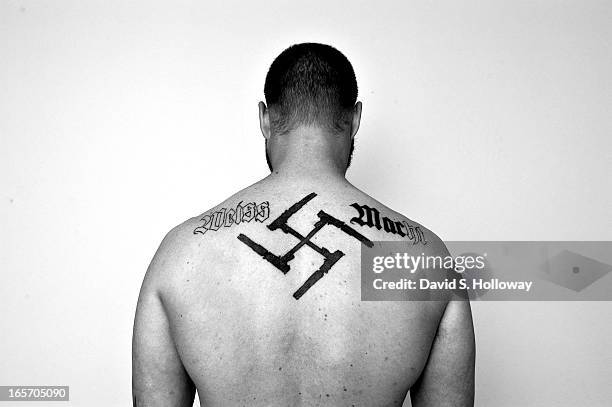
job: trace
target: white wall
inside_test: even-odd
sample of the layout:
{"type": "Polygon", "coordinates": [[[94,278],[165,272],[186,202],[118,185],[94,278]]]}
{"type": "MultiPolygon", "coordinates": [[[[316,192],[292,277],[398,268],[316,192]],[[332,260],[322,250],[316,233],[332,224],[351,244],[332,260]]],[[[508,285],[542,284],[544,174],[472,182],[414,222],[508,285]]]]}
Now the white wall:
{"type": "MultiPolygon", "coordinates": [[[[236,190],[268,174],[256,115],[266,71],[274,57],[292,42],[313,41],[334,44],[350,58],[357,72],[364,112],[353,166],[349,173],[350,180],[394,208],[427,225],[448,240],[611,240],[612,106],[612,5],[608,1],[326,2],[210,2],[28,1],[2,0],[0,8],[0,384],[70,384],[72,406],[116,406],[130,403],[130,346],[133,312],[142,275],[162,236],[171,226],[212,206],[236,190]]],[[[607,303],[480,303],[473,305],[478,341],[477,406],[602,406],[612,398],[611,306],[607,303]]]]}

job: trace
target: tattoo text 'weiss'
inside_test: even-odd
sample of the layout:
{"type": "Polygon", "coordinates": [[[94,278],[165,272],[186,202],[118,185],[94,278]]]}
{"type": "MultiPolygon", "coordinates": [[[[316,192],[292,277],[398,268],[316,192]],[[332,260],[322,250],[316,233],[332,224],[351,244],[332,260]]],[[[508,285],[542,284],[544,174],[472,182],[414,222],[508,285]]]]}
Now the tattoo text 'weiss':
{"type": "Polygon", "coordinates": [[[244,222],[250,222],[254,219],[258,222],[263,222],[269,218],[269,202],[265,201],[259,204],[252,202],[242,205],[242,201],[234,208],[222,208],[210,214],[204,215],[201,219],[202,225],[194,229],[193,234],[205,234],[208,230],[216,231],[221,227],[229,227],[235,224],[237,225],[244,222]]]}

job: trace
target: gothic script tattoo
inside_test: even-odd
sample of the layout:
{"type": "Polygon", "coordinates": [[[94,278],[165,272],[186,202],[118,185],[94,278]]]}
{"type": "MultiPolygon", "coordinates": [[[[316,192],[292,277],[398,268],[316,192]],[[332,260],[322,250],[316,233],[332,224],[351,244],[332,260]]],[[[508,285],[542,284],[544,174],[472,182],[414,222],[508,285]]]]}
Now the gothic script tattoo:
{"type": "Polygon", "coordinates": [[[349,205],[358,211],[358,216],[353,217],[350,222],[362,226],[375,227],[379,230],[384,229],[385,232],[398,235],[402,237],[406,237],[415,244],[420,243],[427,244],[424,234],[420,227],[413,227],[405,221],[395,221],[383,216],[381,221],[380,213],[376,208],[372,208],[366,205],[360,205],[356,203],[349,205]]]}
{"type": "Polygon", "coordinates": [[[292,296],[298,300],[319,280],[325,275],[338,260],[344,256],[343,252],[339,250],[331,252],[324,247],[320,247],[312,242],[311,240],[324,226],[329,225],[335,226],[345,233],[353,237],[369,247],[373,247],[373,243],[367,238],[356,231],[345,223],[335,218],[323,211],[319,211],[317,215],[319,219],[314,225],[313,229],[304,236],[299,233],[288,225],[289,218],[297,212],[305,205],[317,195],[313,192],[289,208],[267,226],[269,230],[274,231],[278,229],[284,233],[291,235],[300,240],[295,246],[282,256],[277,256],[264,247],[250,239],[249,237],[243,234],[238,235],[238,239],[249,247],[267,261],[280,270],[283,274],[287,274],[290,270],[289,262],[294,258],[294,254],[305,245],[311,248],[323,256],[324,261],[320,268],[312,273],[308,279],[292,296]]]}
{"type": "Polygon", "coordinates": [[[242,205],[242,201],[234,208],[223,208],[210,214],[204,215],[201,219],[203,225],[194,229],[193,234],[205,234],[208,230],[217,231],[221,226],[225,227],[229,227],[235,224],[237,225],[243,222],[250,222],[254,219],[258,222],[263,222],[269,218],[269,202],[265,201],[259,204],[252,202],[242,205]]]}

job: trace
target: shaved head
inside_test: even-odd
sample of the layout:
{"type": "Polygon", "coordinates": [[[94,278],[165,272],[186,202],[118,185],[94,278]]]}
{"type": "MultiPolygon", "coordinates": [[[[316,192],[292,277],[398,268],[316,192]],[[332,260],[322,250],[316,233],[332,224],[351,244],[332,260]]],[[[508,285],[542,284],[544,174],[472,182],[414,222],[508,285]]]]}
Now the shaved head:
{"type": "Polygon", "coordinates": [[[274,60],[267,74],[264,89],[265,96],[270,112],[272,134],[284,134],[300,126],[317,126],[334,133],[341,131],[350,123],[351,118],[350,113],[357,99],[358,90],[354,70],[348,59],[338,50],[328,45],[313,43],[304,43],[294,45],[286,49],[274,60]]]}

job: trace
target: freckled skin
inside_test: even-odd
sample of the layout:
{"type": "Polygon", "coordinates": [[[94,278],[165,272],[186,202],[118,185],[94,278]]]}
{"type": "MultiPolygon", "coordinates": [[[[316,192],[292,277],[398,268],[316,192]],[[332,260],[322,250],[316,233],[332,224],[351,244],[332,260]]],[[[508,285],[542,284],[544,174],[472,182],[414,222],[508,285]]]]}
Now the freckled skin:
{"type": "MultiPolygon", "coordinates": [[[[197,389],[202,406],[390,406],[401,406],[408,392],[424,370],[447,302],[361,302],[360,242],[332,226],[326,226],[313,241],[331,251],[341,250],[345,255],[297,301],[292,295],[322,263],[323,257],[310,248],[300,249],[290,263],[290,270],[284,274],[236,238],[241,233],[260,243],[273,253],[283,254],[299,240],[280,231],[272,231],[265,227],[285,210],[311,192],[318,195],[291,219],[291,226],[305,235],[312,229],[318,212],[322,210],[343,221],[371,240],[402,240],[399,236],[349,223],[357,213],[350,203],[358,202],[375,207],[387,216],[417,224],[381,204],[348,184],[286,186],[261,182],[240,192],[207,213],[222,208],[236,207],[239,202],[270,202],[270,217],[264,222],[246,222],[203,234],[194,234],[193,230],[201,225],[201,216],[190,219],[173,230],[160,248],[145,280],[140,302],[146,301],[147,292],[155,292],[159,297],[161,314],[150,313],[147,325],[160,318],[159,328],[148,333],[148,337],[162,336],[167,331],[167,345],[173,348],[175,358],[168,361],[178,376],[183,375],[184,383],[178,379],[170,388],[188,395],[197,389]]],[[[414,246],[414,254],[443,252],[443,245],[434,234],[424,228],[430,243],[414,246]]]]}

